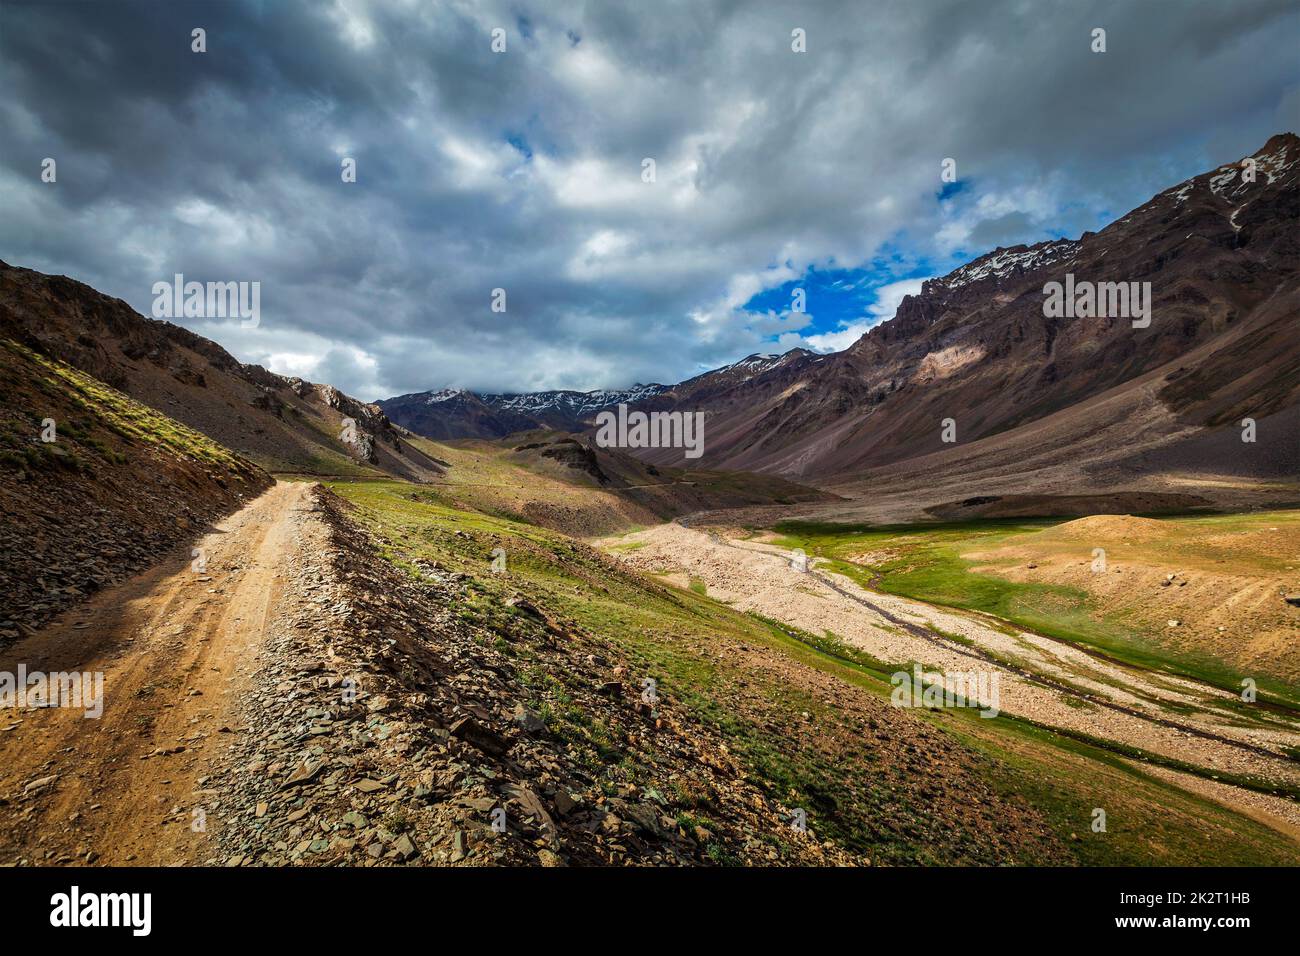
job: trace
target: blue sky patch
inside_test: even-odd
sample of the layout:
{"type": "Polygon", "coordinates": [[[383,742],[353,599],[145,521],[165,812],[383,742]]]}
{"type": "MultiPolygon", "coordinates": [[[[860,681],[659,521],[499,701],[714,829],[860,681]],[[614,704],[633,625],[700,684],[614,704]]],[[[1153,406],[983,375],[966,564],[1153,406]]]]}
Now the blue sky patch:
{"type": "Polygon", "coordinates": [[[838,331],[846,325],[871,317],[870,308],[877,303],[877,291],[882,287],[905,279],[922,278],[937,274],[932,261],[898,254],[875,257],[867,266],[856,268],[811,268],[800,278],[762,292],[750,299],[742,308],[746,311],[762,314],[770,311],[781,314],[790,310],[795,290],[802,287],[805,291],[805,310],[810,320],[808,326],[800,332],[805,336],[838,331]]]}

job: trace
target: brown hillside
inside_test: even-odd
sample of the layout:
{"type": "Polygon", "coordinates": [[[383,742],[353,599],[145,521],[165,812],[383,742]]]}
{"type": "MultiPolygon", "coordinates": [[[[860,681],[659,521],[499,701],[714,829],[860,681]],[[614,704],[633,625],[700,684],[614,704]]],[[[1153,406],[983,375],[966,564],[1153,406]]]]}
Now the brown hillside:
{"type": "Polygon", "coordinates": [[[78,371],[7,340],[0,340],[0,465],[0,581],[7,605],[0,615],[0,644],[8,643],[39,626],[59,610],[158,561],[163,553],[194,537],[208,523],[239,508],[270,485],[270,477],[257,466],[78,371]],[[53,442],[41,441],[44,421],[54,421],[53,442]]]}
{"type": "Polygon", "coordinates": [[[408,444],[404,430],[392,425],[378,406],[357,401],[330,386],[277,375],[258,366],[242,364],[217,344],[171,323],[142,317],[121,300],[104,295],[73,279],[0,264],[0,333],[81,370],[248,457],[272,471],[335,475],[386,475],[423,481],[442,472],[437,463],[408,444]],[[342,441],[345,417],[356,421],[356,441],[342,441]]]}

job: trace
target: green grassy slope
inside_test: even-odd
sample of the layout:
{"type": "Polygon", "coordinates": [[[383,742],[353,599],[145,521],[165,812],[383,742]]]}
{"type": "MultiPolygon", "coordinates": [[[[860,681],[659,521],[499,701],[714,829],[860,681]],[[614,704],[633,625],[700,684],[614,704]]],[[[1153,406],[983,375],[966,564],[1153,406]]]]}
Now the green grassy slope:
{"type": "MultiPolygon", "coordinates": [[[[983,720],[958,711],[905,712],[889,707],[887,665],[844,654],[832,637],[819,638],[738,612],[692,590],[674,588],[618,569],[607,558],[557,532],[457,508],[424,489],[397,482],[339,482],[334,490],[358,506],[357,516],[382,539],[386,558],[415,572],[414,560],[430,561],[473,578],[472,599],[457,611],[479,623],[508,629],[513,594],[605,641],[613,658],[631,661],[636,672],[655,674],[659,692],[687,714],[723,734],[754,780],[788,806],[805,807],[816,830],[875,863],[1296,864],[1297,848],[1263,825],[1157,780],[1115,754],[1010,719],[983,720]],[[1094,807],[1107,808],[1110,833],[1092,834],[1089,824],[1094,807]],[[496,575],[489,569],[494,548],[505,550],[507,571],[496,575]]],[[[545,708],[569,733],[598,742],[600,731],[564,705],[563,675],[533,672],[537,708],[545,708]]],[[[707,806],[692,812],[707,820],[707,806]]]]}
{"type": "Polygon", "coordinates": [[[25,402],[31,420],[24,422],[21,414],[5,422],[0,437],[5,462],[17,465],[22,458],[31,466],[61,450],[75,459],[77,453],[55,443],[36,445],[27,439],[39,432],[42,417],[55,417],[57,435],[83,445],[88,452],[120,457],[96,431],[110,432],[123,442],[154,447],[177,458],[216,467],[224,471],[252,473],[247,462],[218,443],[132,399],[79,370],[35,352],[11,340],[0,340],[0,348],[5,349],[4,364],[12,373],[5,405],[13,407],[25,402]],[[22,395],[18,387],[21,380],[31,389],[22,395]]]}

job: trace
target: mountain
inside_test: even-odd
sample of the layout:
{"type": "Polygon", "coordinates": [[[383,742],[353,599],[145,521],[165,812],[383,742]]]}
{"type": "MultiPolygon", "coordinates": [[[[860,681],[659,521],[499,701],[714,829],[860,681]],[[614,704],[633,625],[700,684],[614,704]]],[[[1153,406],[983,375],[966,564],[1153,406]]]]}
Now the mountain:
{"type": "MultiPolygon", "coordinates": [[[[1097,233],[995,250],[923,286],[919,294],[905,297],[893,318],[876,326],[843,352],[818,355],[799,348],[781,355],[756,355],[673,386],[653,386],[632,405],[643,411],[702,411],[706,417],[704,455],[687,460],[680,449],[628,449],[650,464],[770,473],[841,490],[858,483],[963,492],[977,482],[982,496],[1008,493],[1032,474],[1038,491],[1089,482],[1099,488],[1152,480],[1173,487],[1187,480],[1283,479],[1293,497],[1300,466],[1293,436],[1300,430],[1300,350],[1293,332],[1300,307],[1300,139],[1288,132],[1274,136],[1253,156],[1214,169],[1167,189],[1097,233]],[[1149,283],[1150,325],[1136,328],[1131,315],[1073,319],[1044,308],[1048,283],[1149,283]],[[1254,420],[1258,441],[1241,442],[1242,419],[1254,420]],[[944,442],[944,423],[951,418],[956,441],[944,442]]],[[[623,401],[595,392],[572,413],[556,414],[555,394],[480,396],[462,392],[408,396],[379,403],[395,420],[420,433],[443,437],[496,437],[541,425],[570,430],[588,428],[595,412],[623,401]]],[[[1191,496],[1167,502],[1181,507],[1208,500],[1191,496]]]]}
{"type": "Polygon", "coordinates": [[[424,481],[441,473],[439,463],[407,442],[404,430],[394,426],[378,406],[353,399],[331,386],[278,375],[259,366],[240,363],[218,344],[172,323],[143,317],[125,303],[65,276],[52,276],[0,262],[0,336],[79,370],[258,463],[269,471],[346,475],[384,474],[424,481]]]}
{"type": "Polygon", "coordinates": [[[380,401],[377,405],[392,421],[417,433],[436,440],[468,438],[500,438],[514,433],[538,429],[569,431],[581,431],[599,411],[612,406],[644,400],[665,391],[664,385],[635,385],[625,390],[598,390],[587,392],[560,390],[512,394],[481,394],[462,389],[448,389],[404,395],[380,401]]]}
{"type": "Polygon", "coordinates": [[[1294,334],[1300,295],[1300,139],[1290,133],[1275,136],[1254,155],[1255,182],[1244,181],[1243,163],[1227,164],[1166,190],[1096,234],[992,251],[904,298],[896,314],[839,354],[798,356],[730,386],[669,389],[642,406],[706,412],[705,455],[691,463],[674,448],[636,451],[649,462],[770,472],[830,484],[905,474],[902,462],[916,462],[907,480],[923,484],[946,474],[956,487],[972,475],[1009,480],[1034,469],[1088,474],[1102,483],[1159,471],[1293,477],[1300,473],[1294,439],[1300,420],[1300,350],[1294,334]],[[1044,314],[1044,285],[1067,277],[1096,282],[1150,282],[1152,321],[1137,329],[1128,318],[1052,318],[1044,314]],[[1252,445],[1241,443],[1239,422],[1254,418],[1261,437],[1252,445]],[[942,421],[954,420],[957,442],[943,443],[942,421]]]}
{"type": "Polygon", "coordinates": [[[637,384],[628,389],[582,392],[558,390],[519,394],[486,394],[481,397],[484,402],[503,411],[536,418],[545,425],[556,428],[580,425],[590,420],[597,412],[622,403],[631,403],[651,398],[664,390],[664,386],[656,384],[637,384]]]}
{"type": "Polygon", "coordinates": [[[585,392],[565,390],[499,394],[477,393],[462,389],[447,389],[403,395],[376,403],[393,422],[434,440],[469,438],[500,438],[515,433],[537,429],[578,432],[590,426],[597,413],[624,404],[643,406],[677,403],[687,397],[712,396],[811,353],[799,348],[782,354],[754,354],[728,366],[707,372],[674,386],[641,383],[622,390],[601,389],[585,392]]]}
{"type": "Polygon", "coordinates": [[[37,628],[59,611],[147,567],[214,520],[242,507],[272,484],[269,476],[256,465],[66,364],[0,336],[0,542],[0,588],[6,599],[0,618],[0,648],[37,628]]]}

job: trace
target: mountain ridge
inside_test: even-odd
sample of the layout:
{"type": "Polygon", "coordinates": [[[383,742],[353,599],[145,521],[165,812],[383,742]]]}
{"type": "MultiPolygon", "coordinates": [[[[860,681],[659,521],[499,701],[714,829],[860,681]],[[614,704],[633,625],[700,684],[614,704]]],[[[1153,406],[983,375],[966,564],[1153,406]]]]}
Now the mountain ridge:
{"type": "Polygon", "coordinates": [[[442,473],[437,462],[410,444],[408,432],[394,425],[377,405],[356,400],[330,385],[277,374],[257,365],[241,363],[217,343],[174,323],[142,316],[122,300],[104,294],[70,277],[46,274],[0,262],[0,335],[81,371],[253,460],[268,471],[350,475],[383,474],[423,481],[442,473]]]}
{"type": "MultiPolygon", "coordinates": [[[[1287,329],[1300,307],[1296,273],[1300,268],[1300,138],[1281,133],[1252,157],[1259,172],[1254,185],[1239,181],[1240,163],[1220,166],[1162,192],[1096,234],[994,251],[925,284],[919,294],[905,297],[893,318],[873,328],[846,350],[771,371],[711,400],[705,407],[709,432],[702,461],[705,465],[836,481],[873,469],[935,454],[959,460],[969,443],[1029,426],[1110,391],[1159,372],[1153,393],[1168,421],[1162,440],[1185,428],[1219,427],[1236,414],[1252,411],[1257,419],[1284,412],[1300,400],[1300,363],[1287,329]],[[1126,317],[1065,321],[1044,316],[1043,286],[1069,272],[1094,281],[1152,282],[1154,321],[1149,329],[1134,329],[1126,317]],[[957,442],[944,443],[940,426],[946,418],[956,423],[957,442]]],[[[1070,431],[1044,437],[1047,444],[1067,446],[1087,433],[1089,422],[1075,422],[1070,431]]],[[[647,449],[637,453],[654,463],[676,463],[675,449],[647,449]]],[[[1117,435],[1113,450],[1117,462],[1128,449],[1128,439],[1117,435]]]]}
{"type": "Polygon", "coordinates": [[[641,404],[705,381],[714,381],[726,377],[734,383],[780,366],[789,356],[813,354],[800,347],[781,353],[754,353],[734,363],[701,373],[676,385],[637,383],[625,389],[596,389],[585,391],[559,389],[520,393],[485,393],[462,388],[447,388],[395,396],[376,403],[394,422],[434,440],[473,438],[497,438],[534,429],[581,431],[588,427],[596,414],[621,404],[641,404]]]}
{"type": "MultiPolygon", "coordinates": [[[[924,284],[918,294],[905,296],[893,317],[873,327],[843,351],[819,354],[797,348],[777,357],[755,355],[655,391],[632,404],[643,411],[704,411],[708,435],[702,459],[687,461],[678,449],[630,449],[653,464],[769,472],[798,480],[838,481],[868,469],[952,450],[943,443],[939,423],[951,417],[958,426],[958,444],[1015,431],[1169,365],[1155,393],[1173,423],[1194,428],[1216,428],[1252,410],[1259,419],[1291,408],[1300,393],[1300,372],[1284,327],[1299,307],[1292,282],[1300,265],[1300,138],[1280,132],[1248,158],[1215,167],[1163,191],[1095,233],[994,249],[924,284]],[[1152,282],[1155,327],[1138,331],[1123,317],[1086,320],[1051,319],[1043,314],[1043,281],[1061,280],[1068,271],[1091,281],[1152,282]],[[1226,332],[1257,321],[1240,347],[1226,332]],[[1197,368],[1180,368],[1181,357],[1197,354],[1197,368]],[[1258,354],[1273,354],[1262,370],[1251,365],[1258,354]],[[1196,351],[1222,336],[1223,350],[1196,351]],[[1253,183],[1243,170],[1253,162],[1253,183]]],[[[462,415],[446,437],[503,437],[517,426],[536,427],[536,423],[492,411],[493,432],[475,432],[474,416],[462,415]]],[[[415,420],[390,400],[378,404],[415,432],[438,427],[436,412],[415,420]]],[[[552,421],[547,426],[586,431],[589,420],[552,421]]]]}

